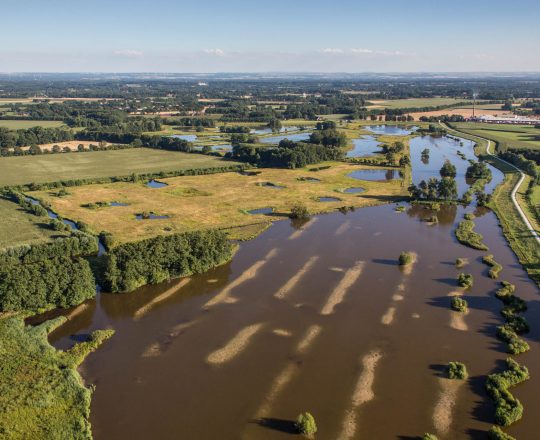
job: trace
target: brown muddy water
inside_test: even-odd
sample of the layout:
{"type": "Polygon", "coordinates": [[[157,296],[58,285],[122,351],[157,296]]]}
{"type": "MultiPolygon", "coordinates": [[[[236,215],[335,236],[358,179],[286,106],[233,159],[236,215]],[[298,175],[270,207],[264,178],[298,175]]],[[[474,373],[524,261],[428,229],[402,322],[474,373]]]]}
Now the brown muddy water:
{"type": "MultiPolygon", "coordinates": [[[[117,334],[84,362],[80,371],[87,383],[97,386],[92,398],[91,419],[95,439],[289,439],[293,434],[293,421],[302,410],[314,413],[319,429],[317,439],[412,439],[431,431],[443,439],[485,438],[492,421],[493,408],[483,389],[486,375],[501,368],[507,353],[495,336],[501,304],[494,296],[498,282],[487,277],[487,268],[480,260],[485,253],[459,245],[453,232],[458,221],[475,207],[450,207],[438,213],[440,223],[432,225],[421,220],[434,213],[415,206],[400,214],[390,205],[319,216],[299,229],[287,221],[278,222],[253,241],[243,243],[232,261],[205,274],[143,288],[126,295],[101,294],[50,336],[56,347],[67,348],[93,330],[110,326],[117,334]],[[455,280],[460,271],[474,274],[474,287],[462,293],[469,303],[469,314],[456,317],[450,309],[451,295],[459,290],[455,280]],[[466,363],[471,379],[459,386],[442,378],[443,366],[452,360],[466,363]],[[416,263],[405,271],[397,265],[397,258],[404,249],[417,253],[416,263]],[[462,269],[455,269],[454,262],[459,256],[471,262],[462,269]]],[[[505,241],[493,212],[477,210],[476,228],[503,269],[501,278],[517,285],[516,293],[528,301],[532,332],[526,336],[532,351],[515,358],[530,368],[532,379],[511,391],[525,404],[524,419],[507,431],[521,439],[537,439],[535,417],[540,411],[539,299],[537,287],[530,282],[505,241]]],[[[423,143],[412,146],[413,164],[419,161],[423,143]]],[[[461,160],[456,154],[444,152],[453,161],[461,160]]],[[[434,153],[428,166],[434,167],[434,153]]]]}

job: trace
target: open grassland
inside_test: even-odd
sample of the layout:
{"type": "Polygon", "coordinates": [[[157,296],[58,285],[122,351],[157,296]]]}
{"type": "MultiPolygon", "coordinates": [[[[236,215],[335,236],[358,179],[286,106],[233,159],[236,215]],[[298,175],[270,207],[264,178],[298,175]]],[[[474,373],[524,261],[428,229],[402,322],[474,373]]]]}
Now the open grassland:
{"type": "Polygon", "coordinates": [[[15,203],[6,199],[0,198],[0,249],[13,246],[47,241],[54,237],[68,235],[66,232],[60,232],[54,231],[48,227],[48,217],[39,217],[28,213],[21,208],[15,203]]]}
{"type": "Polygon", "coordinates": [[[534,126],[501,124],[500,125],[477,123],[456,123],[452,125],[457,129],[466,133],[487,138],[492,140],[498,143],[509,147],[529,149],[540,149],[540,129],[535,128],[534,126]]]}
{"type": "Polygon", "coordinates": [[[314,167],[326,166],[330,167],[317,171],[310,171],[314,166],[295,170],[277,169],[262,169],[258,175],[248,176],[237,173],[226,173],[210,175],[190,176],[162,179],[169,186],[160,188],[148,188],[142,183],[124,183],[100,184],[69,188],[70,195],[60,198],[47,191],[33,192],[32,196],[49,201],[57,212],[67,218],[81,220],[89,224],[94,231],[109,231],[121,241],[131,241],[162,234],[209,228],[229,229],[235,238],[250,238],[266,227],[271,220],[279,219],[290,212],[291,206],[297,202],[303,202],[311,213],[328,212],[343,206],[359,207],[403,199],[406,194],[406,185],[399,180],[386,182],[361,181],[346,176],[360,167],[339,162],[329,162],[314,167]],[[125,203],[129,205],[93,209],[85,208],[81,205],[100,201],[125,203]],[[170,218],[154,220],[136,220],[135,215],[146,211],[170,218]],[[247,210],[273,207],[273,216],[251,215],[247,210]],[[362,187],[367,190],[360,195],[343,193],[348,187],[362,187]],[[337,201],[319,202],[318,197],[337,197],[337,201]],[[262,185],[267,182],[284,187],[281,189],[262,185]],[[306,177],[321,179],[315,182],[300,179],[306,177]]]}
{"type": "Polygon", "coordinates": [[[0,127],[9,128],[7,129],[13,130],[26,129],[39,126],[45,128],[55,128],[63,126],[65,124],[61,121],[57,121],[25,120],[0,120],[0,127]]]}
{"type": "Polygon", "coordinates": [[[217,157],[186,153],[144,148],[131,149],[43,155],[10,157],[0,158],[0,186],[17,185],[75,179],[98,178],[116,176],[164,171],[212,168],[236,164],[235,162],[225,161],[217,157]]]}
{"type": "MultiPolygon", "coordinates": [[[[414,118],[417,119],[424,116],[429,117],[436,117],[446,115],[459,115],[465,118],[469,118],[473,116],[473,109],[471,105],[466,107],[456,107],[433,111],[413,112],[409,114],[414,118]]],[[[511,116],[512,112],[501,110],[501,104],[490,104],[492,105],[476,106],[474,112],[475,116],[491,115],[502,116],[511,116]]]]}
{"type": "Polygon", "coordinates": [[[89,341],[78,344],[68,351],[59,351],[50,345],[47,338],[49,332],[67,320],[63,317],[48,321],[36,327],[25,327],[23,319],[16,316],[0,318],[0,362],[2,366],[0,370],[0,436],[5,439],[92,439],[89,420],[91,391],[84,386],[82,379],[76,369],[88,354],[96,349],[101,343],[112,335],[112,331],[95,331],[89,341]]]}
{"type": "Polygon", "coordinates": [[[530,196],[527,193],[532,177],[526,174],[525,177],[516,194],[516,198],[526,215],[534,229],[540,234],[539,209],[539,203],[538,199],[540,196],[539,185],[534,185],[533,192],[530,196]]]}
{"type": "Polygon", "coordinates": [[[402,108],[419,108],[435,106],[449,106],[464,102],[468,102],[470,100],[458,98],[444,98],[415,98],[407,99],[385,100],[370,100],[372,105],[368,105],[368,109],[381,108],[397,109],[402,108]]]}

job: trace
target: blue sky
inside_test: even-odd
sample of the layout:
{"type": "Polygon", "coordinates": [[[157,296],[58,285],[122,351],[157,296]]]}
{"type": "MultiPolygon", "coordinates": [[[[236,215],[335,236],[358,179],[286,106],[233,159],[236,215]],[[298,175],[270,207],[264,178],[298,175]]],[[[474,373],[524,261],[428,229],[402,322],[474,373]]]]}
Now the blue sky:
{"type": "Polygon", "coordinates": [[[500,71],[540,71],[540,2],[531,0],[517,2],[493,0],[448,0],[444,2],[420,0],[383,1],[345,0],[287,0],[262,1],[232,0],[175,1],[171,0],[85,0],[6,0],[2,5],[2,23],[0,27],[0,71],[74,72],[78,71],[115,72],[153,71],[158,72],[212,72],[235,71],[337,72],[500,71]]]}

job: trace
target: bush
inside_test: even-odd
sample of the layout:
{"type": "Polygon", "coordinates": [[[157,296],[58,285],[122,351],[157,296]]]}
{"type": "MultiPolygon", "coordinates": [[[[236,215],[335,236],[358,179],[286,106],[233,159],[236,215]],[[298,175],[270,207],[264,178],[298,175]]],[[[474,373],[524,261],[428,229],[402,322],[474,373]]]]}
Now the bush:
{"type": "Polygon", "coordinates": [[[451,306],[453,310],[464,313],[465,312],[467,312],[468,308],[468,304],[466,300],[460,297],[456,296],[454,296],[451,301],[451,306]]]}
{"type": "Polygon", "coordinates": [[[317,428],[314,417],[308,412],[304,412],[297,417],[297,420],[295,425],[299,433],[308,436],[313,436],[317,432],[317,428]]]}
{"type": "Polygon", "coordinates": [[[464,380],[468,378],[468,373],[466,367],[463,363],[459,362],[449,362],[447,369],[448,374],[448,378],[451,379],[464,380]]]}
{"type": "Polygon", "coordinates": [[[464,266],[468,263],[468,260],[465,258],[457,258],[455,264],[456,267],[459,268],[463,267],[464,266]]]}
{"type": "Polygon", "coordinates": [[[402,252],[399,256],[398,260],[399,264],[399,265],[404,266],[411,264],[415,262],[415,257],[414,253],[410,252],[402,252]]]}
{"type": "Polygon", "coordinates": [[[497,426],[493,426],[488,433],[489,439],[492,440],[516,440],[515,438],[505,433],[498,427],[497,426]]]}
{"type": "Polygon", "coordinates": [[[433,434],[429,433],[425,433],[422,438],[422,440],[438,440],[438,437],[433,434]]]}
{"type": "Polygon", "coordinates": [[[473,283],[473,276],[470,274],[460,273],[458,276],[458,284],[462,287],[468,288],[472,287],[473,283]]]}
{"type": "Polygon", "coordinates": [[[306,206],[299,202],[292,206],[291,211],[289,215],[290,218],[295,219],[308,219],[310,216],[309,212],[306,206]]]}

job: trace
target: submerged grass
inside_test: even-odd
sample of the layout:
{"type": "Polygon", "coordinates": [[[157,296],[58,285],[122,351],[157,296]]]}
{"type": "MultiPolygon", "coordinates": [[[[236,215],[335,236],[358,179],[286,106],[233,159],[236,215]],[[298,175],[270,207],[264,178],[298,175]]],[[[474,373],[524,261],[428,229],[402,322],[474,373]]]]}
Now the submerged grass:
{"type": "Polygon", "coordinates": [[[91,390],[85,386],[76,368],[81,364],[85,357],[113,334],[113,330],[103,330],[94,332],[89,341],[80,343],[67,351],[58,351],[47,342],[47,334],[67,320],[63,316],[34,327],[27,327],[20,316],[0,317],[0,438],[9,439],[92,439],[89,420],[91,390]]]}

